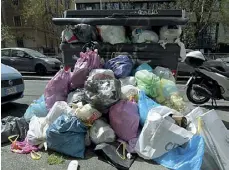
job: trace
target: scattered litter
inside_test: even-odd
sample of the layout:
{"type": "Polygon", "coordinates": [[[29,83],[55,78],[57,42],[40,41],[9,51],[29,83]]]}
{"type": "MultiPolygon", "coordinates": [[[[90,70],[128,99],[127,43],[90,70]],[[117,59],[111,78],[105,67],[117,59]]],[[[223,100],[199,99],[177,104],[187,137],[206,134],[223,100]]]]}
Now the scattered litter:
{"type": "Polygon", "coordinates": [[[47,161],[49,165],[56,165],[63,164],[65,161],[64,157],[63,156],[63,155],[56,153],[51,153],[53,154],[49,155],[47,161]]]}

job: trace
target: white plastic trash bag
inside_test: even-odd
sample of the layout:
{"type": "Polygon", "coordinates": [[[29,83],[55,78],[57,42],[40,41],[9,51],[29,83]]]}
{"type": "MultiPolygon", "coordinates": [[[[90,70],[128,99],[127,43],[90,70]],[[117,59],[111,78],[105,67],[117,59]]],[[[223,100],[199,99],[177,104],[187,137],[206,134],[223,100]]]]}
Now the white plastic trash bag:
{"type": "Polygon", "coordinates": [[[169,28],[169,26],[163,26],[160,30],[160,40],[164,40],[168,42],[169,43],[174,43],[175,40],[179,38],[182,32],[181,26],[177,26],[174,28],[169,28]]]}
{"type": "Polygon", "coordinates": [[[158,37],[157,33],[153,32],[155,31],[148,30],[144,30],[140,28],[136,28],[138,29],[134,29],[132,32],[132,42],[135,43],[142,43],[153,42],[157,43],[159,41],[159,37],[158,37]]]}
{"type": "Polygon", "coordinates": [[[165,119],[165,117],[169,115],[174,113],[174,111],[173,110],[163,106],[159,106],[159,107],[154,108],[149,111],[148,116],[140,135],[137,143],[135,147],[135,149],[139,156],[143,157],[145,159],[152,159],[157,158],[161,156],[172,149],[177,147],[178,146],[182,145],[187,142],[192,138],[193,134],[185,129],[176,125],[169,120],[165,119]]]}
{"type": "Polygon", "coordinates": [[[63,114],[70,115],[74,114],[72,108],[70,108],[68,104],[64,101],[57,101],[50,110],[48,114],[45,118],[45,124],[48,124],[49,125],[54,122],[57,118],[63,114]]]}
{"type": "Polygon", "coordinates": [[[137,86],[137,84],[136,80],[134,76],[128,76],[130,77],[121,78],[119,79],[121,83],[121,87],[122,86],[130,85],[137,86]]]}
{"type": "Polygon", "coordinates": [[[45,117],[41,117],[39,118],[35,116],[33,116],[29,124],[29,130],[27,134],[28,142],[33,145],[38,145],[43,144],[46,140],[46,130],[48,129],[49,125],[53,123],[59,116],[63,114],[67,114],[72,115],[73,113],[73,111],[68,105],[65,101],[57,101],[50,110],[47,116],[45,117]]]}
{"type": "Polygon", "coordinates": [[[44,124],[45,120],[45,118],[43,117],[39,117],[33,116],[31,119],[31,120],[29,124],[29,129],[27,133],[27,137],[29,144],[34,145],[38,145],[43,144],[46,140],[46,131],[48,127],[43,127],[42,124],[44,124]]]}
{"type": "Polygon", "coordinates": [[[108,69],[93,69],[90,73],[88,79],[86,80],[102,80],[109,79],[113,79],[115,78],[114,73],[112,70],[108,69]]]}
{"type": "Polygon", "coordinates": [[[158,66],[154,69],[153,73],[154,71],[154,75],[155,73],[158,77],[173,81],[174,83],[175,81],[175,79],[171,71],[167,68],[161,67],[162,66],[158,66]]]}
{"type": "Polygon", "coordinates": [[[121,98],[121,99],[125,99],[123,100],[127,99],[128,100],[133,97],[136,99],[137,99],[139,90],[138,88],[132,85],[128,85],[121,87],[121,93],[122,91],[121,98]]]}
{"type": "Polygon", "coordinates": [[[126,41],[125,28],[122,26],[115,26],[104,25],[100,26],[97,26],[97,27],[99,30],[99,32],[102,38],[103,42],[107,42],[111,44],[125,43],[126,41]]]}
{"type": "Polygon", "coordinates": [[[113,130],[110,126],[110,125],[106,123],[106,122],[101,119],[99,119],[95,121],[93,125],[90,129],[90,137],[93,143],[96,144],[105,143],[114,142],[115,140],[115,134],[113,130]]]}
{"type": "Polygon", "coordinates": [[[204,137],[206,150],[204,162],[205,166],[208,164],[212,164],[210,161],[214,160],[218,166],[219,168],[217,169],[222,170],[228,170],[229,168],[229,132],[225,126],[222,121],[218,116],[215,110],[211,110],[201,116],[199,120],[200,128],[200,134],[204,137]],[[206,154],[211,155],[213,159],[207,160],[206,155],[206,154]]]}

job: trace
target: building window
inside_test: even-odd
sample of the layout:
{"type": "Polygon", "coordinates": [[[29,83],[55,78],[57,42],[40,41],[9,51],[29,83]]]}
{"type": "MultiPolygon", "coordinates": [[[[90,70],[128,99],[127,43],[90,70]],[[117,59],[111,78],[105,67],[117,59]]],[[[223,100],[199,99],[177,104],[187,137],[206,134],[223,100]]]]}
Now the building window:
{"type": "Polygon", "coordinates": [[[21,17],[19,16],[14,16],[14,24],[17,28],[18,27],[22,25],[21,22],[21,17]]]}
{"type": "Polygon", "coordinates": [[[20,5],[19,4],[19,0],[12,0],[12,4],[16,6],[20,5]]]}
{"type": "Polygon", "coordinates": [[[16,41],[18,47],[24,47],[24,43],[23,38],[17,38],[16,41]]]}

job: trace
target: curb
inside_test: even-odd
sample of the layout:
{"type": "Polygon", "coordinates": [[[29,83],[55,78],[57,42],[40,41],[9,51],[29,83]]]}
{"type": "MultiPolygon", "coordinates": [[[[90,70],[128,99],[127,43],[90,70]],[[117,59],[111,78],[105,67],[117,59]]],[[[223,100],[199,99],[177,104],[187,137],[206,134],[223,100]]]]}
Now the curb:
{"type": "Polygon", "coordinates": [[[22,76],[24,80],[51,80],[52,77],[43,77],[29,76],[22,76]]]}
{"type": "MultiPolygon", "coordinates": [[[[45,77],[31,76],[23,76],[23,79],[26,80],[51,80],[52,77],[45,77]]],[[[186,84],[188,79],[184,78],[177,78],[177,79],[176,83],[179,84],[186,84]]]]}

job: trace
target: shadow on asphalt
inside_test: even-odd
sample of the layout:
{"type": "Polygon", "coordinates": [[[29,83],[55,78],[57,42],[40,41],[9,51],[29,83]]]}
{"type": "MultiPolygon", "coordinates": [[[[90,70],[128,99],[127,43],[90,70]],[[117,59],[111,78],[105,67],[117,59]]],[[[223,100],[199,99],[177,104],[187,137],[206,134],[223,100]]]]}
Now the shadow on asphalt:
{"type": "Polygon", "coordinates": [[[1,106],[1,119],[8,116],[22,117],[23,116],[25,112],[28,107],[28,105],[27,104],[23,104],[17,103],[11,102],[13,103],[9,103],[2,105],[1,106]]]}
{"type": "Polygon", "coordinates": [[[216,109],[217,110],[229,112],[229,106],[214,106],[208,105],[204,105],[200,107],[204,107],[206,109],[210,109],[208,110],[212,109],[216,109]]]}

